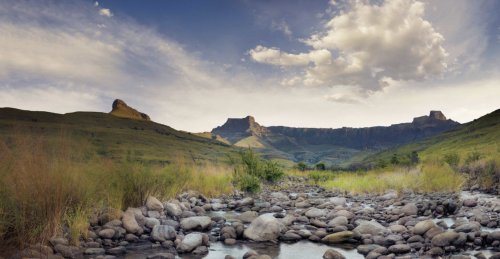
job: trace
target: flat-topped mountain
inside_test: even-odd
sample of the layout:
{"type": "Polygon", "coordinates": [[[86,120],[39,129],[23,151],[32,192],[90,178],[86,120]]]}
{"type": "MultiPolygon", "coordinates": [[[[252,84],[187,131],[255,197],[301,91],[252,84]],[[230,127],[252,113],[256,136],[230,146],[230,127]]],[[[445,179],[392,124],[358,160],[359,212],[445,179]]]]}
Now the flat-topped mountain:
{"type": "Polygon", "coordinates": [[[337,129],[297,128],[279,126],[267,127],[272,133],[279,133],[293,138],[300,143],[305,143],[315,145],[327,144],[343,146],[351,148],[359,149],[380,150],[389,147],[414,141],[452,129],[461,124],[452,120],[447,120],[445,116],[439,111],[431,111],[429,116],[423,116],[414,118],[413,122],[409,123],[396,124],[386,127],[376,127],[354,128],[345,127],[337,129]]]}
{"type": "Polygon", "coordinates": [[[245,147],[249,146],[257,149],[267,158],[271,159],[290,160],[294,162],[303,161],[313,164],[323,160],[328,164],[343,164],[350,163],[352,158],[359,155],[382,150],[398,145],[407,143],[438,134],[456,127],[461,124],[446,118],[441,111],[431,111],[429,115],[415,118],[411,123],[395,124],[387,127],[381,126],[376,127],[354,128],[346,127],[334,129],[330,128],[299,128],[280,126],[265,127],[258,124],[252,116],[239,119],[231,118],[223,125],[213,129],[212,133],[221,137],[236,146],[245,147]]]}
{"type": "Polygon", "coordinates": [[[128,118],[145,120],[147,121],[151,121],[150,117],[146,114],[138,111],[133,108],[128,106],[125,102],[119,99],[117,99],[113,102],[112,106],[112,110],[110,114],[120,117],[128,118]]]}
{"type": "Polygon", "coordinates": [[[212,133],[220,136],[221,137],[226,139],[233,144],[244,138],[252,136],[261,136],[261,134],[266,132],[270,132],[268,129],[259,125],[252,116],[248,116],[242,119],[234,118],[229,118],[225,124],[213,129],[212,133]]]}

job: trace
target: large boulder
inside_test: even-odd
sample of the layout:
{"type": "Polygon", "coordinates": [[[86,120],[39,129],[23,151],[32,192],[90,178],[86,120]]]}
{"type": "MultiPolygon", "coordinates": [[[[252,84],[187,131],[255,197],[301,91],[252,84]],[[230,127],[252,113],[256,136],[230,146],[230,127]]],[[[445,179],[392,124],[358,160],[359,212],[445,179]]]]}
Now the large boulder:
{"type": "Polygon", "coordinates": [[[157,211],[162,212],[164,209],[164,207],[162,203],[157,199],[155,197],[149,196],[147,199],[146,204],[146,208],[151,211],[157,211]]]}
{"type": "Polygon", "coordinates": [[[177,235],[175,230],[172,226],[162,225],[155,225],[151,233],[151,238],[155,241],[164,242],[168,240],[175,240],[175,239],[177,235]]]}
{"type": "Polygon", "coordinates": [[[127,210],[124,214],[122,219],[123,225],[123,226],[127,232],[134,234],[141,230],[141,229],[136,220],[136,218],[134,212],[130,210],[127,210]]]}
{"type": "Polygon", "coordinates": [[[436,227],[436,225],[433,221],[429,220],[425,220],[417,223],[412,230],[414,235],[422,235],[430,229],[436,227]]]}
{"type": "Polygon", "coordinates": [[[155,227],[153,226],[159,225],[161,224],[159,220],[155,218],[148,218],[147,217],[145,226],[151,229],[155,227]]]}
{"type": "Polygon", "coordinates": [[[174,203],[167,203],[165,204],[165,208],[166,210],[168,215],[173,216],[180,216],[182,214],[182,210],[179,205],[178,205],[174,203]]]}
{"type": "Polygon", "coordinates": [[[325,243],[340,243],[349,241],[354,235],[354,233],[349,231],[342,231],[344,232],[340,232],[328,235],[324,237],[321,241],[325,243]]]}
{"type": "Polygon", "coordinates": [[[244,232],[244,237],[256,241],[268,241],[276,239],[280,236],[281,228],[280,224],[277,219],[272,216],[273,215],[265,214],[256,218],[244,232]]]}
{"type": "Polygon", "coordinates": [[[181,253],[190,252],[192,251],[199,246],[201,246],[203,242],[203,238],[201,234],[196,233],[193,233],[186,235],[182,241],[177,247],[177,252],[181,253]]]}
{"type": "Polygon", "coordinates": [[[245,223],[251,223],[254,219],[258,217],[258,213],[254,211],[249,211],[242,213],[239,217],[238,215],[238,220],[240,220],[245,223]]]}
{"type": "Polygon", "coordinates": [[[197,217],[193,217],[182,219],[180,223],[180,227],[184,230],[192,230],[198,228],[203,230],[208,228],[211,224],[211,218],[207,216],[199,216],[197,217]]]}
{"type": "Polygon", "coordinates": [[[358,226],[355,229],[353,229],[358,231],[362,234],[370,234],[373,236],[379,235],[385,232],[386,232],[390,231],[379,223],[375,221],[364,221],[358,226]]]}

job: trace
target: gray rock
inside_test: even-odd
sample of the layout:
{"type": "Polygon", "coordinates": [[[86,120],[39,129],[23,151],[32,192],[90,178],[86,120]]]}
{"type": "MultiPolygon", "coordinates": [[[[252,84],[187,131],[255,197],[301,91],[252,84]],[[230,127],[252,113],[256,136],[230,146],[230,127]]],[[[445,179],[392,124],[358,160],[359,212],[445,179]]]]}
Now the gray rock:
{"type": "Polygon", "coordinates": [[[244,232],[244,237],[255,241],[268,241],[273,240],[278,238],[281,232],[281,228],[280,224],[277,219],[272,216],[273,215],[265,214],[256,218],[244,232]]]}
{"type": "Polygon", "coordinates": [[[135,213],[132,211],[131,210],[127,210],[124,214],[122,219],[123,225],[123,226],[127,231],[128,232],[134,234],[141,230],[141,229],[138,224],[135,217],[135,213]]]}
{"type": "Polygon", "coordinates": [[[125,254],[126,252],[126,248],[122,246],[117,246],[119,247],[112,248],[107,250],[106,253],[106,254],[113,255],[118,255],[125,254]]]}
{"type": "Polygon", "coordinates": [[[331,204],[339,206],[342,205],[342,206],[345,205],[346,201],[346,199],[345,198],[337,197],[333,197],[329,199],[329,201],[331,204]]]}
{"type": "Polygon", "coordinates": [[[173,216],[180,216],[182,213],[182,209],[177,204],[173,203],[166,203],[165,206],[165,210],[166,210],[168,215],[173,216]]]}
{"type": "Polygon", "coordinates": [[[344,216],[339,216],[331,220],[328,224],[330,226],[344,226],[348,225],[348,219],[344,216]]]}
{"type": "Polygon", "coordinates": [[[341,232],[335,233],[325,236],[321,241],[325,243],[340,243],[349,241],[354,235],[354,233],[349,231],[345,231],[341,232]]]}
{"type": "Polygon", "coordinates": [[[444,233],[437,235],[436,236],[432,238],[431,242],[433,246],[436,246],[443,247],[451,245],[456,240],[461,236],[458,233],[454,232],[444,232],[444,233]]]}
{"type": "Polygon", "coordinates": [[[249,211],[242,213],[239,217],[238,215],[238,220],[240,220],[245,223],[251,223],[254,219],[258,217],[258,213],[254,211],[249,211]]]}
{"type": "Polygon", "coordinates": [[[342,254],[337,251],[333,249],[326,250],[323,256],[324,259],[346,259],[346,257],[342,255],[342,254]]]}
{"type": "Polygon", "coordinates": [[[115,232],[116,233],[114,229],[104,229],[100,231],[99,230],[99,234],[98,232],[99,237],[106,239],[111,239],[115,236],[115,232]]]}
{"type": "Polygon", "coordinates": [[[247,198],[245,198],[239,201],[237,204],[238,207],[250,205],[252,205],[250,206],[254,205],[254,199],[249,197],[247,198]]]}
{"type": "Polygon", "coordinates": [[[202,230],[206,229],[211,226],[211,218],[207,216],[200,216],[196,217],[193,217],[182,219],[180,223],[180,227],[184,230],[192,230],[198,228],[202,229],[202,230]]]}
{"type": "Polygon", "coordinates": [[[158,253],[160,254],[156,254],[147,256],[147,259],[175,259],[175,255],[170,253],[158,253]]]}
{"type": "Polygon", "coordinates": [[[155,211],[162,212],[164,209],[164,207],[162,203],[157,199],[155,197],[149,196],[147,199],[146,204],[146,208],[150,211],[155,211]]]}
{"type": "Polygon", "coordinates": [[[70,245],[69,244],[69,240],[65,238],[59,237],[53,237],[55,238],[51,238],[49,241],[54,247],[59,244],[66,246],[70,245]]]}
{"type": "Polygon", "coordinates": [[[407,245],[403,244],[399,244],[401,245],[394,245],[389,247],[388,250],[393,253],[398,254],[407,253],[411,251],[411,247],[407,245]]]}
{"type": "Polygon", "coordinates": [[[418,214],[418,210],[417,206],[413,203],[409,203],[402,208],[404,214],[408,216],[411,215],[416,215],[418,214]]]}
{"type": "Polygon", "coordinates": [[[424,220],[426,221],[422,221],[416,224],[412,230],[413,234],[416,235],[422,235],[430,229],[436,227],[436,225],[433,221],[429,220],[424,220]]]}
{"type": "Polygon", "coordinates": [[[177,247],[177,251],[181,253],[189,252],[193,251],[197,247],[202,245],[203,238],[201,234],[196,233],[192,233],[187,235],[186,235],[179,245],[177,247]]]}
{"type": "Polygon", "coordinates": [[[359,231],[362,234],[370,234],[374,236],[378,235],[385,232],[389,232],[390,231],[379,223],[374,221],[364,221],[358,226],[353,230],[359,231]]]}
{"type": "Polygon", "coordinates": [[[472,222],[470,223],[466,223],[459,226],[455,228],[455,232],[462,232],[466,233],[473,232],[480,230],[480,224],[472,223],[472,222]]]}
{"type": "Polygon", "coordinates": [[[160,221],[158,219],[154,218],[147,218],[146,221],[146,227],[150,228],[150,229],[154,228],[154,226],[160,225],[160,221]]]}
{"type": "Polygon", "coordinates": [[[175,230],[173,227],[165,225],[155,225],[151,233],[151,238],[152,240],[160,242],[164,242],[168,240],[175,240],[175,239],[177,235],[175,230]]]}
{"type": "Polygon", "coordinates": [[[85,255],[98,255],[105,254],[105,249],[101,248],[90,248],[86,249],[83,253],[85,255]]]}
{"type": "Polygon", "coordinates": [[[326,215],[325,211],[321,209],[314,208],[309,210],[304,214],[308,217],[311,218],[315,218],[324,217],[326,215]]]}

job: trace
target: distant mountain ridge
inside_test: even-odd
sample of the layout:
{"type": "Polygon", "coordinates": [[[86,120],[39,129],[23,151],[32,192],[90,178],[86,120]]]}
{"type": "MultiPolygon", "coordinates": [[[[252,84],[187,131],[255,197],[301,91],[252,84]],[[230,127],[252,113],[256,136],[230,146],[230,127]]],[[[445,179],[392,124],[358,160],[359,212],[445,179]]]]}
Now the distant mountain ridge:
{"type": "Polygon", "coordinates": [[[355,128],[345,127],[337,129],[301,128],[297,128],[278,126],[266,127],[272,132],[295,138],[299,143],[303,142],[314,145],[327,144],[343,146],[351,148],[359,149],[380,150],[389,147],[413,141],[437,134],[454,128],[461,124],[452,120],[448,120],[440,111],[431,111],[429,116],[415,117],[411,123],[406,123],[396,124],[386,127],[381,126],[360,128],[355,128]]]}
{"type": "Polygon", "coordinates": [[[243,118],[230,118],[221,126],[214,128],[211,133],[218,137],[226,140],[236,146],[245,147],[249,146],[257,149],[268,159],[290,160],[294,162],[303,161],[313,164],[323,160],[329,164],[344,164],[352,162],[351,159],[365,152],[374,152],[398,145],[407,143],[431,136],[457,127],[461,124],[446,118],[441,111],[431,111],[429,115],[414,118],[411,123],[396,124],[386,127],[380,126],[376,127],[354,128],[345,127],[336,129],[320,128],[299,128],[280,126],[272,126],[268,127],[262,126],[256,122],[254,117],[250,116],[243,118]]]}

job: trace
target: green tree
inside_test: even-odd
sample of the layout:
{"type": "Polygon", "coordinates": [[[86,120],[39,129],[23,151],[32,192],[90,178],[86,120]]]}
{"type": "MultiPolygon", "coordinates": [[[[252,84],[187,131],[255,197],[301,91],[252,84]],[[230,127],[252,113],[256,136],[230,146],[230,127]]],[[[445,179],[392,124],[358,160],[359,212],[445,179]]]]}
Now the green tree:
{"type": "Polygon", "coordinates": [[[320,171],[324,171],[326,168],[326,166],[324,162],[320,162],[315,165],[316,170],[320,171]]]}
{"type": "Polygon", "coordinates": [[[388,165],[388,164],[387,160],[383,159],[379,159],[378,163],[377,164],[377,168],[382,168],[382,169],[387,167],[388,165]]]}
{"type": "Polygon", "coordinates": [[[391,164],[396,165],[400,163],[399,158],[398,160],[397,154],[393,154],[393,156],[390,161],[391,164]]]}
{"type": "Polygon", "coordinates": [[[279,166],[277,162],[267,161],[265,167],[264,172],[265,170],[265,176],[266,180],[270,181],[274,183],[278,182],[281,179],[285,176],[285,174],[282,167],[279,166]]]}
{"type": "Polygon", "coordinates": [[[297,163],[297,168],[301,171],[305,171],[307,168],[307,164],[305,164],[305,163],[301,161],[302,162],[297,163]]]}
{"type": "Polygon", "coordinates": [[[418,152],[414,150],[409,156],[410,159],[412,164],[415,165],[419,163],[420,161],[420,159],[418,155],[418,152]]]}

